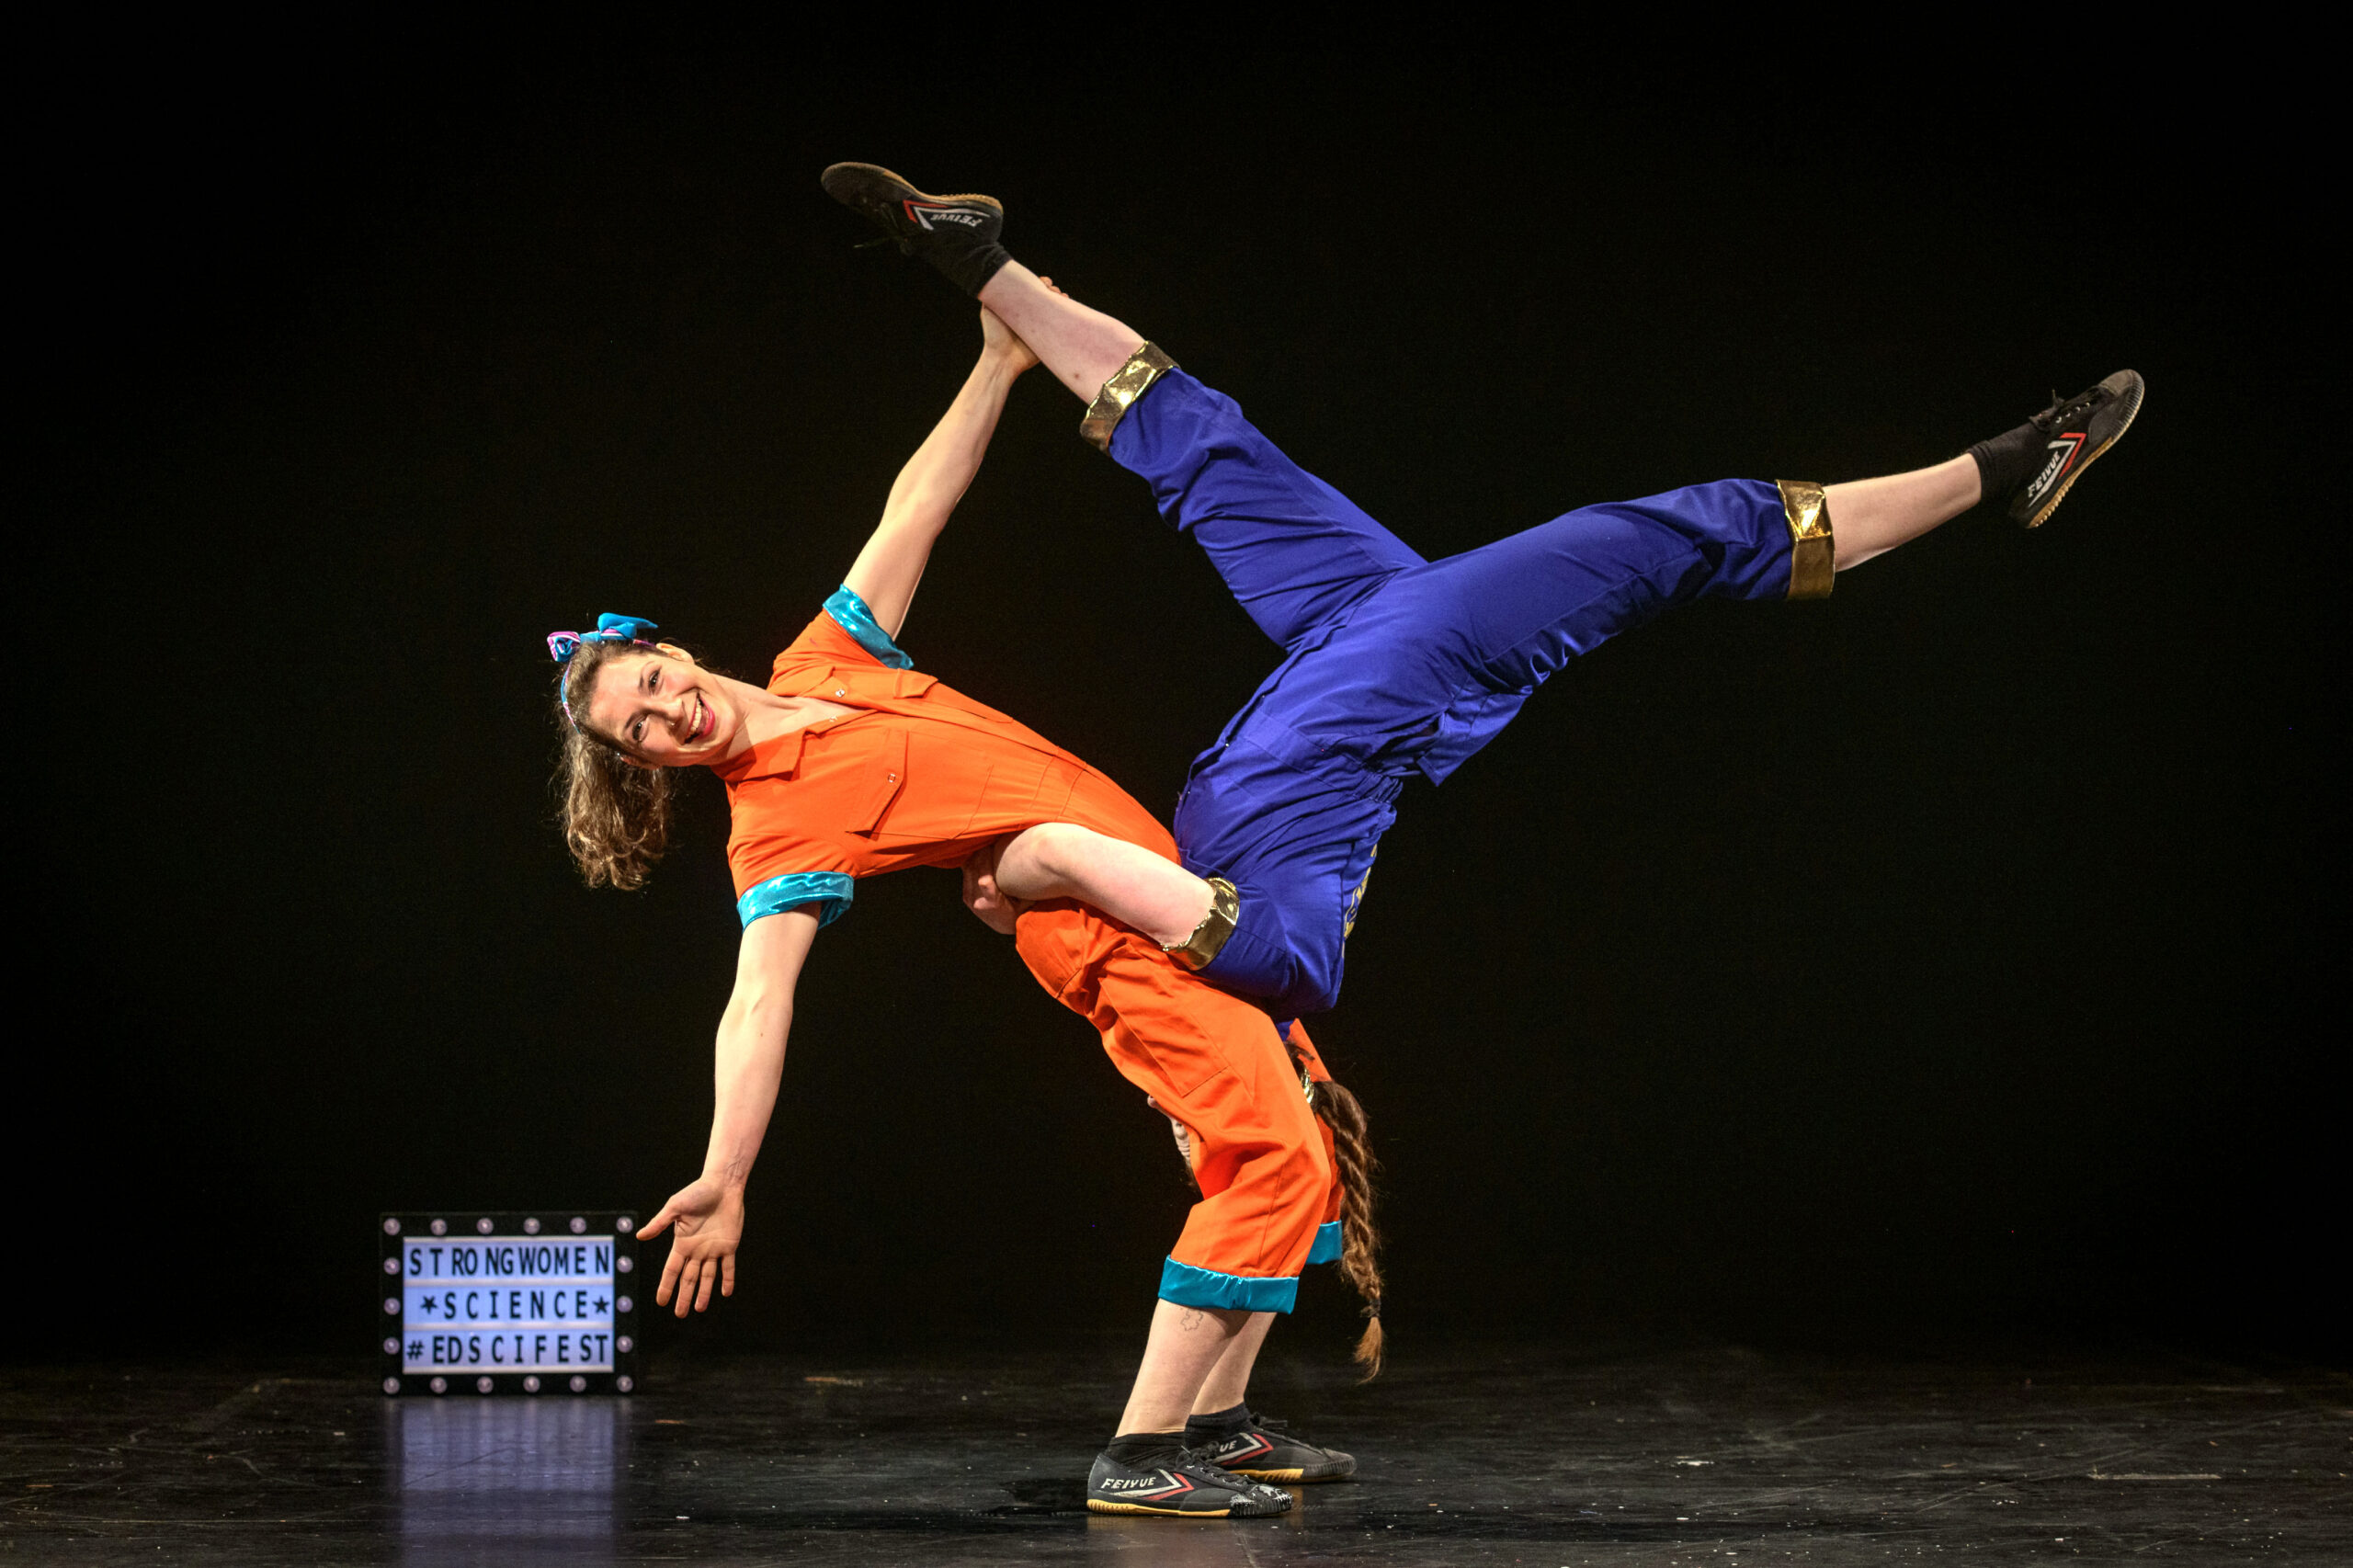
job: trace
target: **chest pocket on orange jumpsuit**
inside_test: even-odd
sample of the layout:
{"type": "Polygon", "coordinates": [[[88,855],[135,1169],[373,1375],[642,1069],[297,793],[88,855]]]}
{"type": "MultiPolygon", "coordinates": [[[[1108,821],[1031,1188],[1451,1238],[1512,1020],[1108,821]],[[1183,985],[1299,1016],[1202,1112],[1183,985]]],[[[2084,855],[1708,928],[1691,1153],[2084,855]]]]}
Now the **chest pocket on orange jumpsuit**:
{"type": "Polygon", "coordinates": [[[867,776],[862,791],[852,798],[858,802],[847,813],[843,825],[851,834],[874,835],[904,786],[907,771],[905,733],[896,727],[875,726],[870,733],[874,739],[870,752],[858,759],[859,769],[867,776]]]}
{"type": "MultiPolygon", "coordinates": [[[[863,835],[874,835],[904,788],[908,773],[905,733],[895,725],[859,726],[838,738],[858,750],[856,767],[866,776],[863,787],[850,797],[856,803],[846,812],[843,830],[863,835]]],[[[805,694],[832,701],[881,693],[902,699],[919,696],[938,683],[936,677],[912,671],[877,670],[836,665],[820,683],[806,688],[805,694]]]]}

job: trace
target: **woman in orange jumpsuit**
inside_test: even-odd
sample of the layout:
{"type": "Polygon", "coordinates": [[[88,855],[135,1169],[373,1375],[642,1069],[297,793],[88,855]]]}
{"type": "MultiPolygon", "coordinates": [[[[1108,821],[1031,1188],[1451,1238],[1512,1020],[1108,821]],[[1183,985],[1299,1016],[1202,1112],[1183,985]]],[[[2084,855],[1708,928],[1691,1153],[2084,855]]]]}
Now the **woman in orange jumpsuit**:
{"type": "MultiPolygon", "coordinates": [[[[743,928],[737,979],[717,1032],[716,1109],[705,1166],[640,1233],[676,1232],[656,1299],[683,1313],[732,1292],[745,1187],[778,1095],[797,980],[819,930],[850,908],[858,879],[914,866],[994,868],[997,852],[1079,833],[1096,851],[1094,869],[1149,889],[1177,852],[1167,831],[1110,779],[1024,726],[917,671],[895,643],[934,541],[977,470],[1013,381],[1038,359],[985,309],[983,353],[949,410],[897,478],[882,517],[837,593],[779,656],[765,688],[715,674],[676,647],[645,640],[653,622],[608,614],[594,632],[552,635],[567,740],[566,838],[589,881],[637,886],[665,846],[670,769],[706,767],[726,782],[733,824],[728,847],[743,928]]],[[[1090,1506],[1105,1511],[1258,1516],[1288,1509],[1289,1495],[1255,1479],[1320,1480],[1352,1471],[1349,1456],[1266,1433],[1248,1414],[1243,1390],[1273,1314],[1290,1310],[1305,1263],[1341,1258],[1341,1210],[1367,1218],[1360,1114],[1324,1072],[1302,1028],[1282,1038],[1267,1012],[1205,982],[1171,958],[1184,932],[1139,930],[1068,897],[1026,904],[1013,925],[1019,954],[1048,991],[1096,1026],[1117,1069],[1176,1122],[1201,1195],[1167,1259],[1142,1366],[1117,1435],[1090,1476],[1090,1506]],[[1354,1183],[1336,1180],[1336,1163],[1356,1165],[1354,1183]]],[[[1342,1261],[1360,1288],[1379,1289],[1367,1248],[1342,1261]]]]}

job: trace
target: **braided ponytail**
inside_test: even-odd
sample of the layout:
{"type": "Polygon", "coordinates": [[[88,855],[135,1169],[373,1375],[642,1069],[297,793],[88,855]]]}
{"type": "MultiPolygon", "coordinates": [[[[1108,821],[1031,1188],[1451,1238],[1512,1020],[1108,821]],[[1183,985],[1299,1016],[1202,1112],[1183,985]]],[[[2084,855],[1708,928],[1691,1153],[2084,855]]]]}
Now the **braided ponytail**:
{"type": "Polygon", "coordinates": [[[1375,1220],[1374,1178],[1380,1165],[1370,1146],[1368,1119],[1358,1099],[1341,1084],[1329,1080],[1314,1085],[1313,1109],[1332,1131],[1341,1191],[1342,1255],[1336,1266],[1365,1302],[1367,1324],[1352,1356],[1364,1371],[1362,1382],[1377,1378],[1382,1367],[1385,1338],[1381,1316],[1382,1280],[1378,1260],[1380,1239],[1375,1220]]]}

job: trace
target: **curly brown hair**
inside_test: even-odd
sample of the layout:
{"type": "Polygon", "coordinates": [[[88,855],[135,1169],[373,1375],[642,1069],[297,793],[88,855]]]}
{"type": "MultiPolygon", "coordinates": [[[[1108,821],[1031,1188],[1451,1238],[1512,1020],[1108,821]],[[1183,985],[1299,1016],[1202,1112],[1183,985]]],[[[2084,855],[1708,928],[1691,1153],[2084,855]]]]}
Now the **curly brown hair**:
{"type": "Polygon", "coordinates": [[[563,793],[561,819],[567,847],[589,886],[608,884],[622,891],[638,889],[668,846],[673,791],[669,769],[641,765],[624,742],[597,730],[589,722],[588,705],[601,667],[615,659],[648,651],[642,643],[597,641],[581,642],[560,676],[556,704],[566,727],[559,777],[563,793]]]}

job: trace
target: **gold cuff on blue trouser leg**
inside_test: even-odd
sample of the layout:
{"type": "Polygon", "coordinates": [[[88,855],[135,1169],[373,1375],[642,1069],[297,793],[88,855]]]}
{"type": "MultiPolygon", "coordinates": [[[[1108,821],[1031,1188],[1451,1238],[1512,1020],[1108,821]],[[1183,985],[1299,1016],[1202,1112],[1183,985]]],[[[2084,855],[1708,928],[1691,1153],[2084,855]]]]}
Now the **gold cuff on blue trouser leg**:
{"type": "Polygon", "coordinates": [[[1238,923],[1239,897],[1234,885],[1223,878],[1212,877],[1206,880],[1212,892],[1212,905],[1191,934],[1183,942],[1163,944],[1163,949],[1177,964],[1190,971],[1199,971],[1216,958],[1238,923]]]}
{"type": "Polygon", "coordinates": [[[1129,408],[1165,373],[1176,368],[1176,362],[1150,341],[1142,344],[1103,385],[1082,419],[1080,433],[1085,440],[1108,454],[1114,431],[1129,408]]]}
{"type": "Polygon", "coordinates": [[[1792,600],[1826,597],[1831,593],[1836,571],[1834,538],[1824,486],[1810,482],[1777,481],[1792,541],[1791,565],[1787,597],[1792,600]]]}

